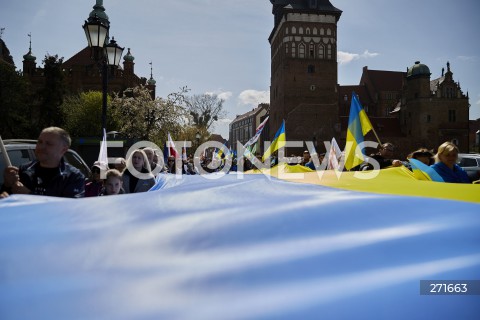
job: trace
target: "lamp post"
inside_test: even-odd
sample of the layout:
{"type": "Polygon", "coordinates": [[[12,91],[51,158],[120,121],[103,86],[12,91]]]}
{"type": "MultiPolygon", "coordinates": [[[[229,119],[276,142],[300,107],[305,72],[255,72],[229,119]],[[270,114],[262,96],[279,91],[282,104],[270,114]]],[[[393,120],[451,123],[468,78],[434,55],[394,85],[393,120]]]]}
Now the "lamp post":
{"type": "Polygon", "coordinates": [[[195,136],[196,140],[196,148],[198,149],[201,136],[200,132],[198,131],[197,131],[195,136]]]}
{"type": "Polygon", "coordinates": [[[476,140],[477,152],[480,153],[480,130],[477,130],[476,133],[476,140]]]}
{"type": "Polygon", "coordinates": [[[108,71],[109,65],[112,69],[113,74],[113,68],[118,66],[124,49],[117,44],[113,37],[107,45],[106,42],[109,36],[109,21],[100,19],[96,14],[92,17],[89,17],[82,26],[85,32],[89,47],[91,48],[91,57],[101,66],[102,74],[102,117],[101,121],[102,125],[102,137],[105,130],[106,132],[107,93],[108,79],[108,71]]]}

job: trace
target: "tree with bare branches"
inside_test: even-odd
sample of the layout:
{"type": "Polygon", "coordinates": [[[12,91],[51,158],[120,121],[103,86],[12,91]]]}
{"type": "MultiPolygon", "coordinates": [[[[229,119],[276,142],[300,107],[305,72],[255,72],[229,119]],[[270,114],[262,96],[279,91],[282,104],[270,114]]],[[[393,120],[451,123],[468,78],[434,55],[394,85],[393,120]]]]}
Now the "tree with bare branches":
{"type": "Polygon", "coordinates": [[[192,118],[193,124],[199,128],[203,128],[209,130],[212,126],[214,122],[227,115],[223,107],[225,100],[221,99],[215,94],[203,94],[201,95],[194,95],[185,99],[186,107],[189,113],[192,118]]]}

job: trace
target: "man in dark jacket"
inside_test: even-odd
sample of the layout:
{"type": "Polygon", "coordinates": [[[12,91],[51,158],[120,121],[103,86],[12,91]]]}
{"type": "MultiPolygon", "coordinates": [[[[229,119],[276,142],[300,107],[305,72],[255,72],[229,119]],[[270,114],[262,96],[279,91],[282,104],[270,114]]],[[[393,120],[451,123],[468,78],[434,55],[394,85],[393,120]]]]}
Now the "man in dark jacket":
{"type": "Polygon", "coordinates": [[[84,191],[85,179],[82,173],[76,168],[64,161],[63,156],[69,148],[71,143],[71,139],[68,133],[63,129],[56,127],[50,127],[45,129],[40,133],[35,150],[36,160],[20,166],[19,168],[11,166],[5,169],[4,184],[2,191],[12,194],[28,194],[75,198],[79,198],[84,196],[84,191]]]}
{"type": "MultiPolygon", "coordinates": [[[[387,142],[379,146],[378,152],[370,156],[373,159],[379,164],[379,169],[383,169],[389,167],[397,167],[402,165],[401,161],[397,159],[393,159],[395,148],[392,143],[387,142]]],[[[364,163],[360,165],[360,171],[373,170],[374,166],[370,163],[364,163]]]]}

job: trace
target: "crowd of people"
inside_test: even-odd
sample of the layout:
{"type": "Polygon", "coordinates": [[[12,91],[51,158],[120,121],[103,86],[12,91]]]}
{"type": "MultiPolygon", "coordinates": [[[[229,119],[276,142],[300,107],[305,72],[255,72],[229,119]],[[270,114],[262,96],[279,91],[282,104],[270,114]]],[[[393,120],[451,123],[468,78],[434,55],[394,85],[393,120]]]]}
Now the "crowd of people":
{"type": "MultiPolygon", "coordinates": [[[[241,167],[245,171],[252,169],[262,160],[258,158],[248,159],[240,157],[241,164],[235,159],[225,157],[209,159],[202,157],[197,163],[190,155],[185,159],[177,159],[172,156],[168,157],[166,163],[159,161],[158,155],[155,150],[149,147],[134,150],[127,159],[117,158],[112,168],[102,168],[102,164],[97,161],[91,166],[91,176],[86,179],[79,170],[65,161],[63,157],[71,145],[71,138],[65,130],[57,127],[50,127],[42,130],[38,138],[35,150],[36,160],[22,165],[18,167],[12,166],[5,168],[3,184],[0,191],[0,198],[4,198],[11,194],[30,194],[73,198],[90,197],[145,192],[152,188],[155,184],[157,174],[178,174],[193,175],[203,173],[209,173],[221,170],[228,161],[229,171],[238,171],[241,167]],[[197,168],[195,163],[199,164],[201,168],[197,168]],[[102,179],[102,169],[104,174],[102,179]]],[[[405,162],[394,158],[395,146],[391,143],[386,143],[379,145],[378,152],[370,156],[380,167],[375,168],[369,160],[352,169],[361,171],[402,166],[412,169],[408,159],[416,159],[437,172],[446,183],[472,183],[467,174],[457,163],[459,148],[451,142],[446,142],[439,146],[436,154],[424,147],[409,154],[405,162]]],[[[315,160],[307,149],[301,157],[292,156],[286,159],[289,164],[305,166],[313,170],[325,169],[325,166],[317,167],[324,162],[325,154],[313,155],[319,159],[315,160]]],[[[277,159],[273,158],[270,164],[272,166],[278,163],[277,159]]]]}

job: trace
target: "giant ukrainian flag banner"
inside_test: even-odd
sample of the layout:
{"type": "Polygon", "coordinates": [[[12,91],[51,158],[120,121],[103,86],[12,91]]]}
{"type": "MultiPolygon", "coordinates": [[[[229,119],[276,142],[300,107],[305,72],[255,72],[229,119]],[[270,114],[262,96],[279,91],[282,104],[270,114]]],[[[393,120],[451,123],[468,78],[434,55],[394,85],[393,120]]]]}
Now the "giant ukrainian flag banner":
{"type": "Polygon", "coordinates": [[[262,158],[262,161],[270,157],[272,153],[281,148],[285,146],[286,142],[285,125],[285,120],[283,120],[280,128],[275,135],[273,139],[272,143],[269,147],[265,152],[262,158]]]}
{"type": "Polygon", "coordinates": [[[174,319],[191,320],[206,319],[253,320],[276,319],[387,319],[391,320],[428,319],[478,319],[480,291],[480,198],[480,185],[445,183],[416,180],[408,169],[399,167],[375,171],[379,177],[369,180],[356,179],[355,175],[374,172],[343,172],[339,179],[332,169],[321,173],[299,165],[288,166],[284,170],[303,170],[304,179],[291,181],[261,174],[231,174],[186,175],[180,180],[173,174],[158,174],[157,191],[77,199],[27,195],[13,195],[0,201],[0,315],[1,320],[26,319],[174,319]],[[348,189],[353,184],[358,190],[348,189]]]}
{"type": "Polygon", "coordinates": [[[345,168],[348,170],[362,163],[364,160],[363,154],[355,154],[356,148],[364,141],[364,137],[373,127],[368,117],[360,103],[356,94],[352,91],[352,98],[347,133],[345,150],[345,168]]]}

